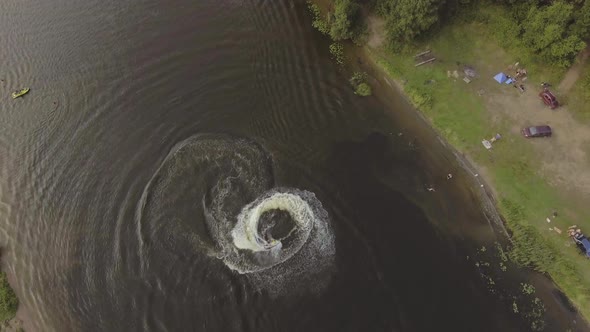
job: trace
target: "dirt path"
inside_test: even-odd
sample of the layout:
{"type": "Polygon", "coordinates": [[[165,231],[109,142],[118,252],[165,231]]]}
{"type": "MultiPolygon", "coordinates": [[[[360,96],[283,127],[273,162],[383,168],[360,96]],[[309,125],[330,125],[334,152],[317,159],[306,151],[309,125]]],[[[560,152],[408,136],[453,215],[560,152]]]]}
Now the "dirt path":
{"type": "Polygon", "coordinates": [[[558,86],[558,90],[563,94],[567,94],[581,75],[581,72],[586,61],[590,55],[590,43],[578,56],[575,63],[567,72],[563,79],[558,86]]]}
{"type": "Polygon", "coordinates": [[[369,38],[367,43],[370,48],[377,48],[383,45],[385,41],[386,37],[385,32],[385,20],[381,18],[374,15],[369,15],[367,18],[367,23],[369,31],[369,38]]]}

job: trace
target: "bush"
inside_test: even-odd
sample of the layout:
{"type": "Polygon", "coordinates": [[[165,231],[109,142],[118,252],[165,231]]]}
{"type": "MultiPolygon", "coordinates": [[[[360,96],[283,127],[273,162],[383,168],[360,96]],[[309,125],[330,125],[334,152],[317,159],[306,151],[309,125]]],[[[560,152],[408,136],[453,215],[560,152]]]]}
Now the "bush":
{"type": "Polygon", "coordinates": [[[367,74],[363,72],[354,72],[352,76],[349,81],[352,86],[355,87],[364,82],[366,82],[367,78],[367,74]]]}
{"type": "Polygon", "coordinates": [[[386,21],[387,34],[389,41],[389,46],[393,49],[399,50],[403,44],[410,42],[423,33],[431,29],[439,20],[439,12],[445,3],[444,1],[436,0],[378,0],[376,6],[376,11],[384,17],[386,21]]]}
{"type": "Polygon", "coordinates": [[[0,276],[0,319],[4,320],[9,319],[15,316],[18,305],[18,299],[9,284],[5,273],[1,271],[0,276]]]}
{"type": "Polygon", "coordinates": [[[350,39],[354,38],[354,29],[360,16],[360,6],[351,0],[336,0],[334,13],[332,14],[330,22],[330,35],[334,41],[350,39]]]}
{"type": "Polygon", "coordinates": [[[310,0],[306,3],[308,4],[308,8],[311,12],[313,21],[312,22],[312,26],[322,33],[326,35],[329,35],[330,31],[330,27],[328,23],[322,18],[321,11],[318,5],[313,3],[310,0]]]}
{"type": "Polygon", "coordinates": [[[367,78],[367,74],[363,72],[355,72],[349,80],[350,84],[352,85],[354,89],[356,94],[360,96],[369,96],[372,94],[372,90],[370,86],[366,83],[367,78]]]}
{"type": "Polygon", "coordinates": [[[331,37],[332,41],[352,40],[356,45],[360,46],[364,44],[368,38],[368,30],[366,25],[362,18],[360,5],[353,0],[336,0],[333,12],[327,13],[326,18],[322,17],[321,8],[309,0],[307,3],[313,19],[312,26],[322,33],[331,37]]]}
{"type": "Polygon", "coordinates": [[[515,24],[514,20],[509,17],[499,15],[492,18],[494,24],[491,32],[498,41],[500,45],[505,48],[516,47],[520,46],[522,43],[520,37],[522,28],[519,25],[515,24]]]}

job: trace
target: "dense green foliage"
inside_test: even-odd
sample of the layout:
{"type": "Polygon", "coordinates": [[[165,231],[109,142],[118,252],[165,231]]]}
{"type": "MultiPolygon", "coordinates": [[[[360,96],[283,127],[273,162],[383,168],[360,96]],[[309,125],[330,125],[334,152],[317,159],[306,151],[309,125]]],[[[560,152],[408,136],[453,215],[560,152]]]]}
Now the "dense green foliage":
{"type": "Polygon", "coordinates": [[[14,292],[10,286],[8,282],[6,274],[2,271],[0,274],[0,320],[4,321],[4,320],[12,318],[16,313],[18,305],[18,300],[14,292]]]}
{"type": "Polygon", "coordinates": [[[393,48],[398,49],[402,44],[413,40],[422,33],[428,30],[439,21],[439,12],[445,1],[443,0],[378,0],[375,8],[378,13],[386,19],[386,25],[387,33],[390,43],[393,48]]]}
{"type": "MultiPolygon", "coordinates": [[[[483,12],[478,12],[470,17],[471,20],[479,20],[483,23],[496,22],[494,32],[501,44],[524,49],[537,55],[549,64],[564,67],[571,65],[577,53],[586,47],[584,40],[590,38],[590,0],[551,1],[533,0],[514,1],[510,0],[499,1],[473,0],[376,0],[370,1],[373,12],[384,18],[389,48],[398,50],[440,27],[450,20],[459,9],[467,13],[463,18],[475,13],[473,8],[500,6],[504,6],[507,10],[497,12],[503,15],[490,17],[483,12]]],[[[313,26],[336,41],[351,40],[358,44],[363,44],[367,33],[367,28],[362,17],[361,0],[336,0],[324,16],[318,5],[309,2],[309,8],[313,16],[313,26]]]]}
{"type": "Polygon", "coordinates": [[[580,9],[574,12],[573,17],[575,22],[571,25],[572,29],[572,32],[583,38],[590,38],[590,1],[586,0],[583,5],[580,9]]]}
{"type": "Polygon", "coordinates": [[[563,68],[571,65],[575,57],[586,45],[585,41],[590,40],[590,0],[495,0],[375,0],[371,1],[353,0],[335,0],[324,17],[318,6],[310,2],[309,6],[313,16],[313,26],[336,41],[351,40],[358,44],[363,43],[367,33],[367,29],[361,14],[362,5],[369,4],[368,9],[385,19],[386,34],[389,48],[397,51],[419,39],[433,33],[462,11],[461,18],[485,23],[494,22],[493,33],[504,47],[509,46],[525,50],[537,56],[548,64],[563,68]],[[478,10],[484,8],[500,7],[504,10],[493,11],[496,15],[490,16],[489,12],[478,10]]]}
{"type": "Polygon", "coordinates": [[[330,17],[330,36],[336,41],[351,39],[354,37],[354,28],[360,16],[360,6],[352,0],[335,0],[334,11],[330,17]]]}
{"type": "Polygon", "coordinates": [[[520,241],[515,241],[509,255],[512,260],[520,264],[537,270],[540,272],[547,272],[557,262],[556,258],[557,252],[556,248],[551,247],[549,243],[542,240],[540,235],[536,228],[526,223],[526,214],[523,207],[517,203],[505,198],[501,200],[500,205],[507,222],[509,223],[514,238],[518,238],[520,241]]]}
{"type": "Polygon", "coordinates": [[[493,35],[504,48],[518,50],[522,53],[527,53],[536,57],[535,62],[560,68],[565,68],[572,64],[575,57],[586,45],[583,41],[590,38],[590,0],[581,1],[554,1],[549,4],[543,2],[538,4],[534,1],[519,2],[505,7],[487,6],[485,10],[478,10],[475,20],[489,25],[493,35]]]}
{"type": "Polygon", "coordinates": [[[312,1],[308,2],[308,7],[311,13],[312,13],[313,19],[312,26],[322,33],[327,35],[330,33],[330,29],[329,25],[326,20],[325,21],[322,17],[321,11],[318,5],[313,3],[311,2],[312,1]]]}
{"type": "Polygon", "coordinates": [[[574,22],[574,6],[563,2],[558,1],[548,6],[538,7],[531,7],[525,20],[521,25],[522,29],[522,39],[526,47],[538,54],[544,59],[561,67],[565,67],[569,66],[577,53],[586,47],[579,35],[572,33],[571,22],[574,22]]]}
{"type": "Polygon", "coordinates": [[[324,17],[319,6],[309,1],[308,6],[313,16],[313,21],[312,25],[321,32],[331,37],[332,40],[336,41],[351,40],[359,45],[363,44],[367,33],[366,25],[361,16],[361,6],[354,0],[335,0],[332,8],[324,17]]]}

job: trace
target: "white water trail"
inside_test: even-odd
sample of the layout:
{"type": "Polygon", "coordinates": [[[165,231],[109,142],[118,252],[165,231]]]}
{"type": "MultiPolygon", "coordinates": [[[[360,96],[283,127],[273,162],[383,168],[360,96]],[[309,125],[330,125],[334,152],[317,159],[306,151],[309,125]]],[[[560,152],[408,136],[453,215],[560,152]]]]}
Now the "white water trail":
{"type": "MultiPolygon", "coordinates": [[[[263,251],[268,251],[278,245],[282,245],[281,240],[274,240],[270,243],[259,234],[258,229],[258,224],[263,213],[273,210],[281,210],[287,212],[293,220],[295,224],[295,231],[305,233],[304,242],[308,238],[311,227],[315,221],[316,217],[309,204],[297,195],[289,193],[274,193],[269,197],[264,199],[260,202],[256,201],[246,206],[238,217],[238,221],[235,227],[232,231],[232,236],[236,247],[240,249],[247,249],[254,252],[263,251]]],[[[299,247],[304,244],[300,243],[299,247]]]]}
{"type": "MultiPolygon", "coordinates": [[[[304,190],[276,187],[271,156],[260,145],[248,140],[220,135],[198,135],[185,140],[173,148],[148,183],[138,205],[137,216],[137,235],[140,240],[140,252],[146,251],[145,243],[157,244],[172,252],[185,248],[222,261],[230,269],[249,279],[257,288],[266,290],[273,294],[280,294],[297,289],[310,289],[310,280],[317,290],[328,283],[334,264],[335,250],[334,239],[327,212],[314,194],[304,190]]],[[[142,270],[148,265],[142,260],[142,270]]]]}

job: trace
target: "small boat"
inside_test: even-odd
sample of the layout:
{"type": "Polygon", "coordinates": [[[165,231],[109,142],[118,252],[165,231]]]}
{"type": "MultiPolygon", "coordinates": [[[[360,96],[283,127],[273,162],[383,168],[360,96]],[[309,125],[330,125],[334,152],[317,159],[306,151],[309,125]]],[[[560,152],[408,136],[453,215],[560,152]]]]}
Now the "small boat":
{"type": "Polygon", "coordinates": [[[15,99],[22,96],[26,94],[30,91],[30,88],[25,88],[23,89],[14,91],[12,94],[12,98],[15,99]]]}

